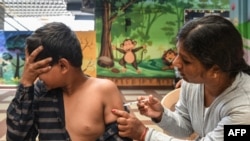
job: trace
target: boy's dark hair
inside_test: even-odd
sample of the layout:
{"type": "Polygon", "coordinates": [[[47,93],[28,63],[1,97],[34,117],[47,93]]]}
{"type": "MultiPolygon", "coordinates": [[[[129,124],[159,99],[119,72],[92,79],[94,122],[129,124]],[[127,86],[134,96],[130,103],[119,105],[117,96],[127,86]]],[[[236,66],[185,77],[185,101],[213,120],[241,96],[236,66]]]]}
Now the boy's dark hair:
{"type": "Polygon", "coordinates": [[[62,23],[58,22],[53,22],[45,25],[39,28],[31,35],[26,39],[26,47],[29,54],[31,54],[35,49],[41,45],[43,46],[43,50],[40,53],[36,58],[35,61],[38,61],[44,59],[48,57],[52,57],[52,60],[51,65],[58,63],[58,62],[60,58],[64,58],[68,60],[71,64],[72,66],[77,67],[81,67],[83,57],[81,48],[80,43],[76,35],[69,27],[62,23]]]}

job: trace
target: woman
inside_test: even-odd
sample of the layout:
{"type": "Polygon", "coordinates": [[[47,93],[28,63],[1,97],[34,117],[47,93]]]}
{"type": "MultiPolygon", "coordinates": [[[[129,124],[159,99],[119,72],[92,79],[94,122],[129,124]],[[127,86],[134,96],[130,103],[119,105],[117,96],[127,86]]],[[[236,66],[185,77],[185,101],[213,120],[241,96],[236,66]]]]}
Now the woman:
{"type": "Polygon", "coordinates": [[[148,97],[138,97],[138,108],[141,114],[149,117],[161,127],[168,132],[171,136],[165,134],[152,129],[147,128],[135,117],[121,110],[113,109],[112,112],[118,116],[118,122],[119,134],[122,136],[131,137],[138,140],[144,141],[168,141],[181,140],[177,138],[187,137],[195,131],[198,135],[196,140],[217,141],[224,141],[224,125],[246,124],[250,124],[250,68],[245,61],[243,57],[243,45],[241,35],[230,21],[220,16],[212,15],[189,21],[180,31],[177,37],[177,46],[178,54],[172,65],[178,68],[183,79],[181,86],[180,98],[175,108],[175,112],[172,112],[161,105],[159,100],[151,95],[148,97]]]}

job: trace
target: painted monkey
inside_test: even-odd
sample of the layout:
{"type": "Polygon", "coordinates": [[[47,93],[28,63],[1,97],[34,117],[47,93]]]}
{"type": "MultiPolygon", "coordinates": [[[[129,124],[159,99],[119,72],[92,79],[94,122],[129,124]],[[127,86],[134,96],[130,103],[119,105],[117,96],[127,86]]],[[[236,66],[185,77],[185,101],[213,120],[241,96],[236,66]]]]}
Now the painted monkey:
{"type": "Polygon", "coordinates": [[[165,50],[162,56],[162,59],[163,63],[167,66],[163,67],[163,70],[171,69],[175,69],[174,68],[172,64],[173,61],[177,55],[177,53],[172,49],[168,49],[166,52],[165,50]]]}
{"type": "Polygon", "coordinates": [[[130,39],[126,39],[123,41],[124,42],[120,44],[120,48],[116,48],[115,46],[114,50],[115,49],[121,53],[123,53],[124,54],[122,58],[120,59],[119,64],[124,67],[123,68],[122,71],[125,72],[126,72],[126,64],[129,63],[127,64],[132,64],[132,66],[136,69],[137,73],[140,73],[140,69],[139,71],[137,64],[138,66],[136,59],[136,55],[135,53],[140,50],[146,48],[146,46],[136,47],[137,42],[134,40],[130,39]]]}

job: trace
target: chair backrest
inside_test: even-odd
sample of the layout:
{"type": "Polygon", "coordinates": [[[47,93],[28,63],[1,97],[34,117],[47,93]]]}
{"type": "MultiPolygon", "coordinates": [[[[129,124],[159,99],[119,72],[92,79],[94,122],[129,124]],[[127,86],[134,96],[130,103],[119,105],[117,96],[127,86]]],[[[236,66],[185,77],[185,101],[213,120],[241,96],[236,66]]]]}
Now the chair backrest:
{"type": "Polygon", "coordinates": [[[161,104],[172,111],[176,110],[175,109],[175,105],[177,102],[179,98],[180,90],[180,88],[176,88],[178,89],[175,89],[169,92],[162,98],[161,103],[161,104]]]}

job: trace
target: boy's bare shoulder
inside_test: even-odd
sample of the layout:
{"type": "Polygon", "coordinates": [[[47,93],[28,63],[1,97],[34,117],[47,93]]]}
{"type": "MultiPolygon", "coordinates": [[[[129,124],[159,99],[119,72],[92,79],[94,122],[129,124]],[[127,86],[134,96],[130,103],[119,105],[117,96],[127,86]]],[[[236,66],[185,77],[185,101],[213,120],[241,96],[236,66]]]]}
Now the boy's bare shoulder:
{"type": "Polygon", "coordinates": [[[110,87],[116,87],[116,84],[112,81],[110,79],[100,78],[91,77],[90,79],[91,83],[96,85],[97,86],[105,88],[110,87]]]}

